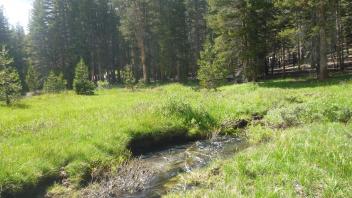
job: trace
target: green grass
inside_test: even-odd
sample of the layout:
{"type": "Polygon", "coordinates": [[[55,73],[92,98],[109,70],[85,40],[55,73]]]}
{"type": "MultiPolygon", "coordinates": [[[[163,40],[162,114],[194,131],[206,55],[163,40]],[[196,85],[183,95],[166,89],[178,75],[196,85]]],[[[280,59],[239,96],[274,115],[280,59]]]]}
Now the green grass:
{"type": "Polygon", "coordinates": [[[341,79],[336,79],[323,84],[318,83],[304,84],[308,82],[274,81],[264,83],[261,87],[270,88],[278,88],[284,90],[284,99],[270,109],[261,124],[254,124],[246,129],[248,139],[252,146],[236,155],[230,159],[218,160],[206,168],[187,175],[181,175],[177,179],[182,185],[193,187],[193,190],[175,193],[171,193],[165,197],[171,198],[186,197],[294,197],[352,197],[352,119],[352,106],[351,101],[352,87],[350,81],[341,81],[341,79]],[[215,175],[213,170],[217,170],[215,175]]]}
{"type": "MultiPolygon", "coordinates": [[[[157,137],[161,134],[186,130],[191,134],[208,134],[217,130],[224,121],[250,117],[254,114],[265,115],[263,126],[252,126],[246,131],[250,142],[255,146],[231,160],[220,162],[222,175],[208,178],[207,184],[220,179],[213,185],[214,190],[200,189],[190,192],[188,196],[199,195],[204,192],[225,197],[235,195],[260,197],[268,193],[274,197],[285,195],[297,195],[291,184],[297,184],[310,196],[319,191],[325,197],[332,195],[351,195],[351,159],[348,130],[352,114],[352,80],[345,76],[322,83],[316,81],[303,79],[297,80],[288,79],[221,87],[218,92],[194,91],[192,87],[175,84],[168,85],[131,92],[120,88],[99,91],[96,96],[77,96],[71,92],[54,95],[43,95],[25,99],[13,107],[0,106],[0,189],[9,192],[21,191],[25,187],[35,186],[44,178],[58,176],[61,169],[66,171],[72,184],[77,185],[88,175],[98,168],[117,165],[130,156],[127,146],[132,139],[147,134],[152,134],[157,137]]],[[[204,170],[196,174],[200,177],[208,171],[204,170]]],[[[237,131],[226,131],[232,133],[237,131]]]]}
{"type": "Polygon", "coordinates": [[[180,181],[185,185],[197,184],[195,190],[191,191],[168,195],[167,197],[205,197],[233,197],[338,197],[343,198],[352,196],[352,147],[351,143],[352,139],[352,125],[346,125],[335,123],[328,123],[326,124],[315,124],[307,126],[280,131],[273,132],[271,142],[254,146],[240,153],[236,156],[227,160],[220,160],[212,164],[209,168],[195,172],[190,175],[180,177],[180,181]],[[215,175],[211,174],[213,169],[220,169],[220,173],[215,175]]]}

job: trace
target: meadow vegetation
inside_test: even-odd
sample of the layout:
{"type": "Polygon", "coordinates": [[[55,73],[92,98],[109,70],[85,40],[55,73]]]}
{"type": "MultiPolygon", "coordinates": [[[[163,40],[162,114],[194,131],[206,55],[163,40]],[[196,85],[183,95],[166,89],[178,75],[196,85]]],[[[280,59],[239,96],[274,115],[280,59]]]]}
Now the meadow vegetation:
{"type": "Polygon", "coordinates": [[[260,123],[252,123],[244,132],[247,139],[251,145],[248,149],[233,156],[229,159],[219,159],[208,167],[190,174],[178,176],[177,180],[181,186],[176,186],[175,189],[187,189],[187,191],[172,192],[166,196],[171,198],[182,197],[286,197],[352,197],[352,161],[351,144],[352,136],[351,109],[351,80],[335,80],[323,84],[312,81],[273,81],[260,84],[256,93],[263,88],[275,95],[278,100],[266,111],[264,118],[260,123]]]}
{"type": "Polygon", "coordinates": [[[143,88],[133,92],[122,88],[100,89],[92,96],[75,95],[72,91],[56,94],[48,94],[25,98],[21,102],[8,107],[4,105],[0,106],[0,189],[5,195],[22,191],[36,186],[45,179],[50,178],[62,180],[63,172],[67,185],[77,188],[92,180],[97,175],[119,165],[130,157],[129,144],[134,139],[147,135],[155,137],[172,135],[186,131],[189,137],[210,137],[215,133],[245,136],[252,145],[249,149],[230,159],[217,162],[207,169],[182,177],[188,186],[196,183],[194,191],[169,196],[173,197],[184,196],[192,197],[207,194],[211,197],[232,197],[236,195],[247,197],[269,195],[273,197],[305,195],[310,196],[321,195],[325,197],[347,197],[352,194],[352,160],[351,151],[352,83],[350,76],[342,76],[323,82],[303,78],[299,79],[270,80],[264,82],[222,86],[216,91],[197,90],[194,86],[174,84],[143,88]],[[240,120],[247,120],[251,123],[245,130],[225,125],[240,120]],[[212,173],[214,168],[220,171],[216,174],[212,173]]]}
{"type": "Polygon", "coordinates": [[[226,197],[333,197],[340,198],[351,197],[352,193],[352,173],[351,135],[352,124],[347,125],[340,123],[330,123],[320,124],[316,123],[303,126],[282,130],[272,130],[259,127],[248,129],[248,133],[251,133],[252,141],[261,144],[256,144],[248,149],[229,159],[216,161],[207,168],[187,175],[181,175],[178,179],[182,186],[192,190],[172,193],[165,197],[175,198],[180,197],[184,198],[191,197],[213,197],[215,198],[226,197]]]}

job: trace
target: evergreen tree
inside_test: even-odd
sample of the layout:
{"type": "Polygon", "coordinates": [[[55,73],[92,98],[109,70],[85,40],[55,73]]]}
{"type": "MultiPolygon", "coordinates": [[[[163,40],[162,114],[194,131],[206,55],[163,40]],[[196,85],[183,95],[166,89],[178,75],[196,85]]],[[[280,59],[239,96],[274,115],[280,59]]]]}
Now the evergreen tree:
{"type": "Polygon", "coordinates": [[[50,70],[56,73],[63,73],[64,77],[68,82],[68,87],[72,88],[74,76],[74,65],[78,62],[80,57],[84,58],[90,66],[91,78],[96,81],[100,80],[104,80],[106,72],[110,81],[116,81],[115,73],[118,61],[117,56],[118,41],[117,24],[118,22],[116,13],[110,0],[95,1],[95,0],[80,1],[58,0],[34,0],[32,15],[30,25],[30,53],[31,61],[41,76],[47,76],[50,70]]]}
{"type": "Polygon", "coordinates": [[[11,68],[6,68],[2,70],[0,70],[0,100],[6,102],[6,105],[10,105],[12,102],[20,97],[22,88],[19,77],[18,73],[15,69],[11,68]]]}
{"type": "Polygon", "coordinates": [[[5,45],[7,45],[10,39],[9,27],[8,22],[5,16],[4,17],[4,12],[2,7],[0,7],[0,46],[5,45]]]}
{"type": "Polygon", "coordinates": [[[13,101],[20,97],[20,95],[22,88],[19,77],[18,72],[14,69],[9,66],[13,63],[13,59],[9,57],[8,52],[5,48],[4,46],[0,52],[0,101],[5,101],[6,105],[10,105],[13,101]]]}
{"type": "Polygon", "coordinates": [[[48,77],[44,83],[44,84],[43,88],[46,93],[58,93],[64,91],[66,88],[67,83],[65,79],[64,79],[62,74],[58,75],[57,76],[54,72],[50,72],[48,76],[48,77]]]}
{"type": "Polygon", "coordinates": [[[287,35],[286,39],[292,39],[292,42],[286,42],[290,44],[282,44],[282,59],[283,65],[287,64],[292,49],[296,48],[299,59],[304,59],[306,55],[302,52],[303,48],[311,58],[309,62],[312,67],[317,69],[317,75],[322,81],[328,77],[328,54],[336,50],[338,62],[338,65],[343,69],[343,61],[341,44],[341,40],[340,36],[342,32],[340,20],[340,0],[334,1],[324,0],[320,1],[312,0],[308,1],[298,0],[285,0],[283,1],[277,1],[276,5],[280,12],[280,17],[286,19],[281,22],[287,25],[281,27],[281,32],[286,33],[290,31],[295,33],[291,35],[287,35]],[[295,45],[294,40],[298,40],[295,45]]]}
{"type": "Polygon", "coordinates": [[[224,82],[227,75],[227,72],[225,68],[224,68],[216,57],[216,52],[213,46],[209,43],[207,43],[203,52],[201,52],[201,56],[199,62],[200,67],[198,71],[198,79],[200,82],[201,86],[208,89],[216,89],[223,82],[224,82]]]}
{"type": "Polygon", "coordinates": [[[188,53],[190,54],[189,60],[189,64],[188,62],[189,67],[188,71],[194,76],[195,76],[198,66],[197,62],[200,57],[200,52],[202,51],[204,42],[210,32],[207,26],[206,18],[208,10],[208,5],[207,0],[185,0],[186,13],[187,33],[189,36],[189,41],[190,49],[188,53]]]}
{"type": "Polygon", "coordinates": [[[127,65],[123,71],[123,81],[126,87],[129,89],[133,90],[135,85],[136,79],[135,79],[133,74],[132,67],[128,65],[128,67],[127,65]]]}
{"type": "Polygon", "coordinates": [[[121,29],[122,33],[125,37],[127,39],[136,44],[137,48],[139,49],[140,59],[140,63],[142,67],[143,75],[143,79],[144,83],[149,83],[150,79],[149,73],[150,68],[147,64],[147,41],[148,29],[150,26],[151,19],[150,21],[148,17],[150,15],[151,9],[150,10],[151,1],[145,0],[130,0],[126,1],[120,1],[121,9],[119,9],[121,17],[121,29]]]}
{"type": "Polygon", "coordinates": [[[4,45],[3,45],[0,51],[0,70],[5,68],[10,67],[10,65],[14,62],[13,59],[14,58],[11,58],[8,51],[4,45]]]}
{"type": "Polygon", "coordinates": [[[27,58],[28,60],[28,55],[26,49],[27,44],[26,43],[26,36],[23,27],[19,25],[14,26],[10,31],[10,41],[8,45],[9,47],[9,51],[14,60],[14,64],[19,74],[20,80],[21,80],[21,84],[24,89],[26,89],[26,72],[28,67],[27,58]]]}
{"type": "Polygon", "coordinates": [[[88,68],[84,62],[84,61],[82,58],[78,64],[77,64],[75,72],[74,85],[74,89],[78,95],[94,95],[95,85],[94,83],[89,80],[88,73],[88,68]]]}
{"type": "Polygon", "coordinates": [[[53,49],[54,50],[53,46],[49,46],[51,42],[49,38],[49,34],[51,22],[51,16],[50,10],[51,4],[50,0],[36,0],[33,2],[33,6],[29,28],[30,32],[29,34],[30,42],[29,50],[31,61],[33,65],[42,76],[48,76],[49,72],[54,69],[53,66],[53,62],[51,59],[54,55],[53,49]]]}
{"type": "Polygon", "coordinates": [[[27,72],[26,78],[26,82],[28,87],[30,91],[35,91],[39,90],[41,86],[40,83],[40,79],[39,74],[33,66],[34,65],[30,65],[27,72]]]}
{"type": "Polygon", "coordinates": [[[255,81],[264,73],[265,57],[269,52],[268,42],[270,31],[269,25],[274,13],[272,1],[263,1],[251,0],[247,1],[243,0],[225,0],[209,0],[209,12],[208,25],[214,32],[216,37],[214,45],[217,52],[218,64],[233,71],[236,69],[243,69],[248,80],[255,81]]]}
{"type": "MultiPolygon", "coordinates": [[[[268,75],[271,68],[271,74],[285,72],[288,65],[297,66],[300,71],[302,63],[307,63],[316,68],[321,78],[327,78],[328,62],[336,62],[343,72],[345,57],[344,52],[352,42],[351,25],[351,3],[347,0],[328,1],[304,0],[261,1],[257,0],[96,0],[77,1],[61,0],[34,0],[29,31],[29,49],[30,60],[41,76],[48,76],[49,71],[63,74],[68,83],[68,87],[73,88],[74,66],[81,56],[89,66],[89,78],[94,81],[108,81],[113,83],[120,80],[124,65],[131,65],[133,74],[138,82],[141,78],[147,83],[151,81],[165,81],[170,80],[183,81],[195,76],[204,41],[208,37],[214,41],[213,49],[216,53],[217,64],[233,74],[241,73],[249,80],[255,81],[268,75]]],[[[13,56],[22,81],[26,70],[26,55],[22,49],[23,34],[17,28],[10,31],[6,18],[0,13],[0,42],[9,46],[11,56],[13,56]],[[14,37],[16,31],[19,38],[14,37]]]]}

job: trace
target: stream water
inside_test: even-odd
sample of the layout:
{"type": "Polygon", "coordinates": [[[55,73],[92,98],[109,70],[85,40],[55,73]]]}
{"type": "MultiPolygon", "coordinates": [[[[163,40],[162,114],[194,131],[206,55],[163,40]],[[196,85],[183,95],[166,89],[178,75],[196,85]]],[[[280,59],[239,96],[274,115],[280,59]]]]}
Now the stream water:
{"type": "Polygon", "coordinates": [[[247,145],[244,141],[238,138],[228,137],[220,137],[210,140],[199,141],[183,145],[170,148],[163,151],[155,152],[141,156],[140,163],[144,163],[148,167],[157,170],[147,184],[143,188],[141,191],[133,193],[123,193],[118,197],[131,198],[160,197],[165,194],[170,190],[166,185],[171,179],[182,173],[192,172],[192,171],[206,166],[213,160],[217,158],[224,158],[233,156],[233,154],[247,147],[247,145]]]}

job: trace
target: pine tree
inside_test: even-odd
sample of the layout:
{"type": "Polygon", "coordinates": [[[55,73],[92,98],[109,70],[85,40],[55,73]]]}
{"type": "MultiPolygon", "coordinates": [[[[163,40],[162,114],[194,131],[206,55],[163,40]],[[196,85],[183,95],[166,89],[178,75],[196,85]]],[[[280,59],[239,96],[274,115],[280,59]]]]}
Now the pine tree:
{"type": "Polygon", "coordinates": [[[0,70],[3,69],[7,68],[8,67],[14,62],[13,57],[12,59],[9,55],[9,53],[5,46],[2,46],[1,50],[0,51],[0,70]]]}
{"type": "Polygon", "coordinates": [[[5,46],[7,47],[9,54],[13,59],[14,63],[13,64],[17,71],[19,75],[21,81],[21,85],[25,88],[25,72],[27,68],[26,59],[27,55],[25,51],[25,36],[24,29],[20,25],[10,26],[8,22],[8,21],[4,15],[3,9],[4,8],[0,7],[0,46],[6,45],[5,46]]]}
{"type": "Polygon", "coordinates": [[[9,25],[7,20],[4,14],[3,8],[1,6],[0,9],[0,46],[8,44],[9,40],[10,40],[9,29],[9,25]]]}
{"type": "Polygon", "coordinates": [[[126,66],[122,73],[123,81],[126,87],[129,89],[133,90],[135,85],[136,79],[134,77],[132,69],[132,66],[128,65],[129,66],[126,66]]]}
{"type": "Polygon", "coordinates": [[[283,65],[288,64],[292,51],[296,51],[299,60],[309,63],[312,68],[316,68],[318,78],[322,80],[327,79],[329,75],[328,66],[328,54],[332,55],[334,64],[340,67],[340,70],[344,71],[344,59],[343,54],[344,36],[344,19],[345,15],[344,6],[345,5],[343,0],[330,1],[328,0],[312,0],[308,1],[302,0],[285,0],[281,1],[276,1],[276,7],[280,14],[276,18],[280,20],[281,18],[281,26],[274,27],[283,33],[286,33],[290,31],[295,34],[286,37],[286,42],[282,41],[280,45],[281,49],[276,48],[275,50],[281,50],[281,61],[283,65]]]}
{"type": "Polygon", "coordinates": [[[271,1],[243,0],[233,1],[235,0],[209,0],[209,8],[208,25],[213,30],[215,38],[214,46],[216,50],[218,60],[217,63],[233,72],[237,69],[243,69],[246,78],[250,81],[256,81],[264,72],[265,60],[266,56],[269,52],[269,48],[267,44],[270,38],[268,37],[270,30],[268,25],[273,18],[273,4],[271,1]]]}
{"type": "Polygon", "coordinates": [[[203,49],[203,45],[209,33],[209,29],[207,27],[206,21],[208,6],[207,0],[185,0],[186,10],[187,33],[189,36],[190,49],[189,54],[191,55],[189,58],[189,67],[190,65],[189,72],[194,76],[198,68],[197,62],[200,57],[200,53],[203,49]]]}
{"type": "Polygon", "coordinates": [[[18,73],[15,69],[11,68],[6,68],[0,71],[0,100],[6,102],[6,105],[10,105],[12,102],[20,97],[22,88],[19,77],[18,73]]]}
{"type": "Polygon", "coordinates": [[[26,36],[23,27],[19,25],[14,26],[16,27],[11,28],[10,33],[10,40],[8,45],[9,49],[9,52],[11,56],[14,60],[14,66],[15,66],[20,78],[22,87],[26,90],[26,71],[28,67],[27,60],[28,54],[27,56],[26,45],[26,40],[25,42],[26,36]]]}
{"type": "Polygon", "coordinates": [[[6,105],[10,105],[13,101],[19,98],[21,93],[22,88],[19,77],[18,72],[14,69],[9,66],[13,63],[13,59],[9,57],[8,52],[5,48],[4,46],[0,52],[0,101],[5,101],[6,105]]]}
{"type": "Polygon", "coordinates": [[[154,1],[142,0],[130,0],[126,1],[122,0],[119,4],[121,5],[120,13],[121,19],[121,27],[120,29],[125,38],[134,44],[139,50],[140,58],[139,60],[142,67],[143,75],[143,79],[144,83],[149,83],[150,79],[150,69],[147,62],[147,37],[151,23],[151,20],[147,17],[150,15],[151,9],[150,5],[154,1]]]}
{"type": "Polygon", "coordinates": [[[46,93],[59,93],[65,90],[66,88],[67,83],[62,74],[58,75],[57,76],[54,72],[50,72],[48,77],[44,83],[44,84],[43,88],[46,93]]]}
{"type": "Polygon", "coordinates": [[[35,68],[34,69],[33,65],[30,65],[27,72],[26,78],[26,82],[29,89],[29,90],[34,92],[40,89],[41,85],[40,84],[40,79],[39,74],[35,68]]]}
{"type": "Polygon", "coordinates": [[[52,46],[50,46],[51,41],[49,37],[50,26],[52,22],[51,19],[50,6],[51,8],[51,0],[36,0],[33,2],[33,6],[29,28],[30,31],[29,36],[30,39],[29,44],[31,61],[34,67],[36,67],[38,72],[43,76],[48,76],[49,72],[53,69],[53,62],[51,59],[55,53],[53,52],[55,48],[52,46]]]}
{"type": "Polygon", "coordinates": [[[74,84],[74,88],[75,92],[79,95],[94,95],[95,85],[94,83],[89,80],[88,75],[88,68],[83,59],[82,58],[78,64],[77,64],[75,72],[74,84]]]}
{"type": "Polygon", "coordinates": [[[224,82],[226,77],[227,73],[226,69],[224,68],[216,57],[216,53],[214,47],[208,42],[205,46],[205,50],[201,52],[201,56],[199,62],[200,67],[198,71],[198,75],[197,77],[200,82],[201,86],[208,89],[215,89],[224,82]]]}

